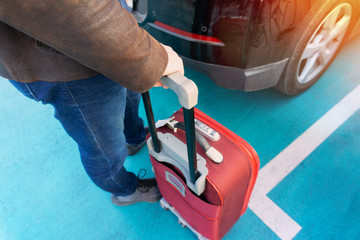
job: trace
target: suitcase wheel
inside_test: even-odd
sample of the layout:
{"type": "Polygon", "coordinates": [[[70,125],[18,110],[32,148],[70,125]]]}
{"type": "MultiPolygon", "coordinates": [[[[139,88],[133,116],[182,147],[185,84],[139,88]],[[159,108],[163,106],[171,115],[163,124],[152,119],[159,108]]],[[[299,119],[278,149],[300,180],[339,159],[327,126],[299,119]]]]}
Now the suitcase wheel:
{"type": "Polygon", "coordinates": [[[172,206],[168,203],[167,202],[164,198],[161,198],[160,202],[160,206],[164,209],[168,211],[169,210],[174,213],[174,215],[178,217],[178,223],[184,228],[188,228],[197,235],[198,239],[201,240],[210,240],[206,238],[199,233],[189,225],[188,224],[172,206]]]}
{"type": "Polygon", "coordinates": [[[188,226],[179,219],[178,222],[183,228],[186,228],[188,226]]]}
{"type": "Polygon", "coordinates": [[[169,208],[165,206],[161,206],[162,208],[163,209],[167,211],[171,210],[169,208]]]}
{"type": "Polygon", "coordinates": [[[165,200],[163,197],[160,201],[160,204],[161,208],[167,211],[169,211],[171,207],[165,200]]]}

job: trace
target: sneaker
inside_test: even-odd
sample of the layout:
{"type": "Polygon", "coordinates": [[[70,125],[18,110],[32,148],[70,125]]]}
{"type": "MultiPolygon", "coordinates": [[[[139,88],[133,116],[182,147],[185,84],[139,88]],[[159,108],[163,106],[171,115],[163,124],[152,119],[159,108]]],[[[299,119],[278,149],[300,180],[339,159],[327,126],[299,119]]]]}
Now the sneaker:
{"type": "MultiPolygon", "coordinates": [[[[130,156],[134,155],[139,152],[144,145],[145,145],[146,141],[146,138],[144,141],[139,144],[135,145],[129,144],[127,144],[128,154],[130,156]]],[[[149,127],[144,127],[146,135],[149,133],[149,127]]]]}
{"type": "Polygon", "coordinates": [[[143,179],[139,179],[138,177],[138,185],[135,192],[133,194],[126,196],[118,196],[112,195],[111,198],[112,203],[118,206],[125,206],[133,204],[139,202],[145,202],[154,203],[160,200],[161,199],[161,195],[156,182],[155,178],[143,179]]]}

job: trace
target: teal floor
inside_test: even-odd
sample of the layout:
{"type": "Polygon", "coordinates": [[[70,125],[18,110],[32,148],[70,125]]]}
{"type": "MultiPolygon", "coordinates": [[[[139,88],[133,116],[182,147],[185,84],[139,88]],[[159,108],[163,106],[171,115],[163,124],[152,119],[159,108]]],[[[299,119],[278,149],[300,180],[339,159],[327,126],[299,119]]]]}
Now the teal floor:
{"type": "MultiPolygon", "coordinates": [[[[110,201],[110,196],[93,185],[86,175],[81,165],[76,145],[65,133],[58,122],[54,119],[52,108],[25,98],[4,79],[0,80],[0,240],[62,240],[66,239],[87,240],[176,239],[196,239],[189,229],[181,227],[173,215],[161,209],[159,204],[140,203],[135,205],[121,208],[113,205],[110,201]]],[[[200,92],[198,108],[248,141],[259,153],[262,168],[301,135],[336,104],[360,84],[360,36],[346,45],[334,63],[316,85],[300,96],[292,97],[285,96],[272,89],[249,93],[218,88],[206,76],[186,68],[186,75],[197,83],[200,92]]],[[[360,239],[360,111],[356,111],[347,121],[338,128],[277,186],[267,196],[301,226],[301,230],[293,239],[332,239],[351,240],[360,239]]],[[[280,239],[252,210],[248,209],[241,219],[237,222],[224,239],[280,239]]],[[[156,119],[166,118],[179,108],[176,97],[170,90],[158,89],[150,90],[156,119]]],[[[148,175],[152,175],[147,149],[143,148],[138,155],[129,158],[126,164],[127,168],[136,172],[142,168],[148,169],[148,175]]],[[[141,107],[141,115],[144,116],[144,111],[141,107]]]]}

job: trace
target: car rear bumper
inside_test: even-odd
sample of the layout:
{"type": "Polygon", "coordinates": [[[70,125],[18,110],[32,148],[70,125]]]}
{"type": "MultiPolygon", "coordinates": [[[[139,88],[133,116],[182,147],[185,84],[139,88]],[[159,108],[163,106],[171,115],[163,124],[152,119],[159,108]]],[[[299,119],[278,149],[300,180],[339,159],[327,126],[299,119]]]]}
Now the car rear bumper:
{"type": "Polygon", "coordinates": [[[239,68],[206,63],[198,61],[184,57],[182,57],[185,65],[191,68],[193,68],[207,75],[219,86],[224,88],[247,91],[251,91],[263,89],[272,87],[276,85],[279,80],[282,73],[288,61],[287,58],[277,62],[253,68],[247,69],[243,69],[239,68]]]}

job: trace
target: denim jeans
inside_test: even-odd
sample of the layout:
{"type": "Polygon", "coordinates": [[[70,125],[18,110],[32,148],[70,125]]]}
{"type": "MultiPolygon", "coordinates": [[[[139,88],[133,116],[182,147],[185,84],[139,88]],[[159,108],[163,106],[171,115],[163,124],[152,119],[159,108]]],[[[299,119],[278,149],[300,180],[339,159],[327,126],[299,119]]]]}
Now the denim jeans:
{"type": "Polygon", "coordinates": [[[106,191],[118,196],[125,196],[134,192],[137,186],[137,179],[134,173],[128,172],[123,166],[127,153],[126,143],[135,145],[145,140],[145,133],[142,119],[138,115],[138,108],[141,95],[125,88],[100,74],[94,77],[86,79],[67,82],[45,82],[41,81],[30,83],[20,83],[10,80],[12,84],[26,96],[37,101],[41,101],[44,104],[51,104],[55,109],[55,118],[59,120],[66,131],[76,142],[79,148],[82,163],[88,175],[97,186],[106,191]]]}

